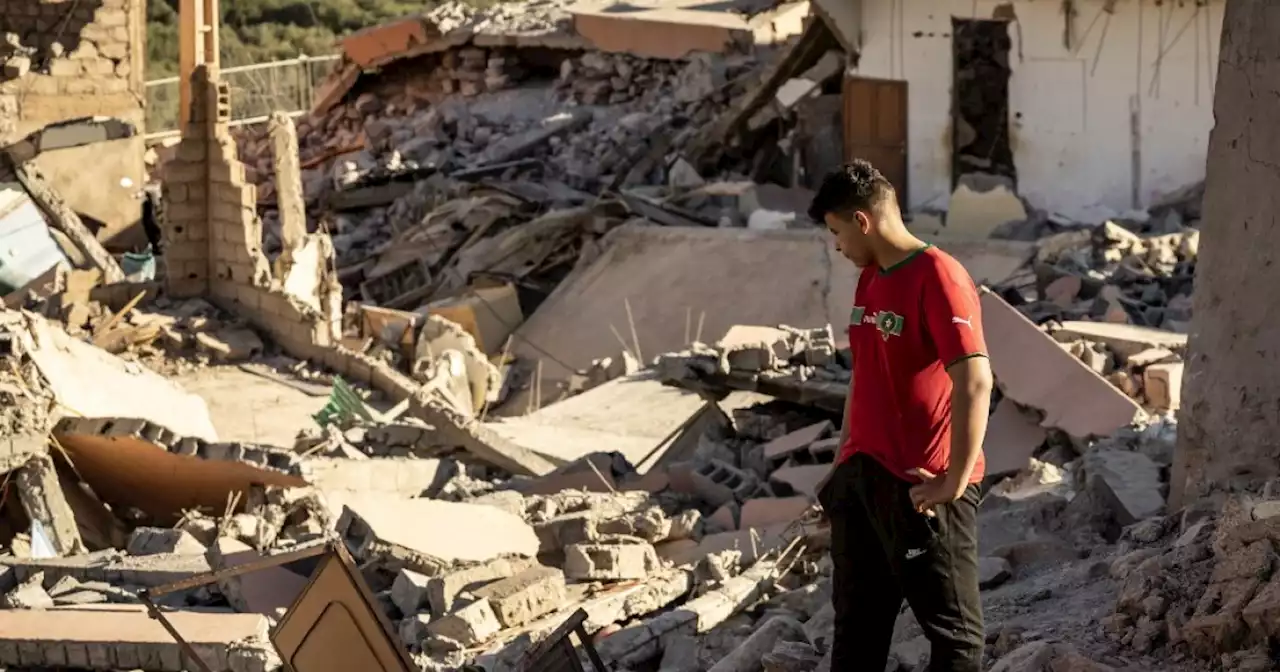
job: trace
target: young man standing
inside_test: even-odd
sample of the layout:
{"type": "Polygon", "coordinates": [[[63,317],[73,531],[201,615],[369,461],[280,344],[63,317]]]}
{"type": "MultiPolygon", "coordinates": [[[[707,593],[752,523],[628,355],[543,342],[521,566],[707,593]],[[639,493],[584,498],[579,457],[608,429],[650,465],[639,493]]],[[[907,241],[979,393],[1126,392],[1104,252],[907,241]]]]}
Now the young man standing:
{"type": "Polygon", "coordinates": [[[967,272],[954,258],[915,237],[905,228],[893,186],[867,162],[859,159],[826,176],[808,214],[831,230],[837,249],[861,269],[848,328],[853,366],[837,461],[818,495],[832,526],[833,600],[836,612],[832,672],[884,672],[896,619],[905,598],[931,644],[931,672],[978,672],[982,661],[984,636],[978,580],[976,515],[984,466],[982,449],[993,382],[983,336],[977,290],[967,272]]]}

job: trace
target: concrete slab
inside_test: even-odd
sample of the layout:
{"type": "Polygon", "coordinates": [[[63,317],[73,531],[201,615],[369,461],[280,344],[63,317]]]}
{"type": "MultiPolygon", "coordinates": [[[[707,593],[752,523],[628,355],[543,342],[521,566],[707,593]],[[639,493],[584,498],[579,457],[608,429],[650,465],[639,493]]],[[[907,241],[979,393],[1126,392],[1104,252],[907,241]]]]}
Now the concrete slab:
{"type": "MultiPolygon", "coordinates": [[[[836,253],[825,230],[774,231],[676,228],[629,225],[614,230],[605,238],[606,250],[595,263],[566,279],[518,331],[512,352],[531,361],[543,360],[544,390],[549,382],[565,380],[574,370],[586,369],[593,359],[616,355],[619,345],[610,327],[629,337],[627,303],[631,309],[643,358],[684,348],[694,337],[710,342],[736,324],[785,325],[814,328],[832,324],[841,343],[857,277],[857,268],[836,253]]],[[[937,238],[930,240],[957,258],[977,282],[999,282],[1023,265],[1032,253],[1030,245],[1006,241],[937,238]]]]}
{"type": "Polygon", "coordinates": [[[340,458],[311,458],[301,465],[300,472],[307,482],[326,492],[348,491],[353,492],[378,492],[410,498],[434,494],[457,472],[452,466],[437,459],[391,458],[378,458],[363,460],[340,458]]]}
{"type": "Polygon", "coordinates": [[[428,40],[439,36],[439,32],[420,17],[410,17],[370,27],[351,34],[340,41],[344,54],[353,62],[363,68],[370,68],[394,59],[405,52],[424,46],[428,40]]]}
{"type": "Polygon", "coordinates": [[[518,517],[494,507],[427,499],[409,499],[373,494],[345,497],[343,514],[338,524],[339,530],[357,537],[376,541],[378,545],[399,547],[420,555],[448,562],[483,562],[507,555],[532,557],[538,553],[539,541],[533,529],[518,517]]]}
{"type": "Polygon", "coordinates": [[[204,401],[168,379],[135,363],[128,362],[90,344],[71,337],[42,318],[30,316],[29,323],[32,349],[29,354],[60,404],[76,415],[97,418],[120,417],[147,420],[181,435],[216,441],[218,437],[204,401]]]}
{"type": "Polygon", "coordinates": [[[1084,321],[1066,321],[1053,333],[1059,340],[1075,338],[1082,338],[1103,343],[1114,350],[1123,357],[1129,357],[1151,348],[1164,348],[1177,353],[1185,352],[1188,339],[1188,335],[1155,328],[1124,324],[1084,321]]]}
{"type": "Polygon", "coordinates": [[[325,399],[312,396],[292,387],[245,371],[233,366],[216,366],[197,370],[177,376],[174,380],[187,390],[203,399],[220,440],[259,443],[292,449],[299,428],[315,426],[312,417],[325,403],[325,399]]]}
{"type": "Polygon", "coordinates": [[[1016,405],[1007,400],[1001,400],[988,420],[988,427],[983,446],[986,459],[986,474],[991,475],[1020,471],[1029,465],[1029,461],[1036,449],[1043,444],[1047,437],[1047,431],[1038,425],[1034,419],[1020,411],[1016,405]]]}
{"type": "Polygon", "coordinates": [[[816,500],[818,484],[831,470],[831,465],[801,465],[781,468],[773,472],[770,476],[771,481],[788,485],[796,494],[805,496],[812,500],[816,500]]]}
{"type": "Polygon", "coordinates": [[[983,322],[993,373],[1006,396],[1021,404],[1044,412],[1043,427],[1060,429],[1075,437],[1106,436],[1144,416],[1144,412],[1140,406],[1062,347],[1038,327],[997,295],[984,290],[980,298],[983,322]]]}
{"type": "MultiPolygon", "coordinates": [[[[0,666],[67,667],[78,669],[142,669],[177,672],[185,669],[179,644],[158,621],[148,615],[144,606],[115,604],[60,607],[44,610],[0,610],[0,666]]],[[[211,611],[177,610],[165,612],[166,617],[194,648],[213,672],[228,672],[227,644],[253,637],[266,638],[268,620],[259,614],[241,614],[211,611]]]]}
{"type": "Polygon", "coordinates": [[[662,384],[654,371],[641,371],[609,382],[526,416],[507,418],[485,424],[496,434],[539,453],[554,461],[566,463],[596,452],[619,452],[643,473],[649,469],[660,455],[642,464],[642,460],[683,423],[702,409],[704,402],[696,393],[662,384]]]}

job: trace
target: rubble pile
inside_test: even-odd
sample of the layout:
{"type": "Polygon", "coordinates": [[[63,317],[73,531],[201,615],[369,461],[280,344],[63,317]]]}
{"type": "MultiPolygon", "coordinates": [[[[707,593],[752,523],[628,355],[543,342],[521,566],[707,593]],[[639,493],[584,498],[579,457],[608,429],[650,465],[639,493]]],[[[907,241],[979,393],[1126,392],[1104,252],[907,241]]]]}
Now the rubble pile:
{"type": "Polygon", "coordinates": [[[1064,319],[1087,319],[1160,328],[1185,334],[1190,319],[1191,299],[1190,294],[1200,232],[1196,229],[1153,235],[1139,235],[1111,220],[1093,228],[1056,234],[1038,241],[1036,268],[1043,285],[1043,302],[1033,313],[1038,317],[1064,319]]]}
{"type": "MultiPolygon", "coordinates": [[[[831,638],[829,564],[823,559],[829,532],[814,513],[815,488],[835,457],[836,415],[813,397],[735,405],[724,422],[694,430],[654,466],[639,469],[620,454],[598,453],[520,474],[494,460],[508,448],[481,422],[471,442],[455,439],[429,416],[376,416],[348,407],[283,449],[183,437],[154,424],[69,419],[44,427],[64,450],[48,453],[43,433],[33,449],[40,459],[12,464],[31,521],[0,558],[6,609],[56,613],[103,604],[142,610],[143,590],[263,558],[281,557],[340,540],[353,557],[395,644],[422,669],[517,669],[534,644],[580,608],[600,658],[619,666],[659,665],[664,669],[819,669],[831,638]],[[172,478],[185,483],[187,470],[211,478],[227,466],[253,470],[248,479],[191,498],[172,492],[140,466],[114,468],[103,450],[132,461],[186,455],[172,478]],[[121,477],[150,487],[119,487],[121,477]]],[[[1121,454],[1142,457],[1168,436],[1149,428],[1068,454],[1061,445],[1043,452],[1023,470],[998,486],[985,506],[983,580],[1003,645],[992,649],[991,659],[1091,659],[1049,636],[1007,629],[1000,619],[1042,581],[1079,581],[1084,574],[1049,571],[1115,539],[1114,530],[1157,512],[1121,508],[1143,502],[1121,454]]],[[[234,618],[249,616],[275,623],[300,593],[307,576],[283,565],[214,580],[157,597],[179,615],[198,610],[223,640],[206,644],[215,670],[272,669],[277,655],[234,618]]],[[[829,331],[739,325],[713,345],[658,357],[659,370],[696,370],[706,392],[718,388],[706,375],[790,376],[802,382],[847,386],[847,372],[829,331]]],[[[918,628],[906,621],[893,654],[906,669],[921,662],[918,628]]],[[[643,389],[644,369],[582,391],[575,404],[620,383],[643,389]]],[[[71,391],[35,376],[22,385],[66,405],[71,391]]],[[[23,333],[40,319],[9,312],[17,344],[37,343],[23,333]]],[[[33,640],[80,647],[76,632],[53,628],[33,640]]],[[[58,379],[38,349],[17,370],[41,364],[58,379]]],[[[112,645],[111,661],[128,660],[112,645]]],[[[99,403],[135,404],[121,397],[99,403]]],[[[140,669],[174,669],[157,662],[140,669]]],[[[445,386],[437,394],[463,394],[445,386]]]]}
{"type": "Polygon", "coordinates": [[[1148,519],[1126,530],[1126,538],[1132,550],[1116,559],[1111,568],[1111,575],[1123,584],[1112,615],[1106,619],[1105,630],[1123,646],[1141,655],[1163,648],[1173,649],[1179,656],[1220,662],[1231,669],[1250,670],[1271,669],[1274,664],[1269,650],[1275,619],[1275,602],[1280,591],[1276,586],[1276,508],[1269,485],[1260,497],[1235,495],[1226,500],[1220,510],[1202,507],[1183,515],[1148,519]]]}
{"type": "MultiPolygon", "coordinates": [[[[229,131],[229,90],[208,67],[196,69],[189,133],[164,169],[163,257],[153,273],[125,272],[70,212],[50,214],[84,252],[7,303],[0,329],[0,667],[183,670],[189,642],[213,672],[265,672],[337,655],[304,640],[325,613],[346,613],[356,631],[340,652],[371,646],[351,669],[542,670],[553,652],[624,670],[764,672],[829,670],[833,620],[829,527],[816,506],[817,487],[835,462],[852,361],[841,334],[843,267],[802,213],[812,181],[793,149],[820,136],[797,132],[805,101],[837,102],[847,60],[830,36],[810,28],[779,55],[766,48],[650,59],[556,40],[572,23],[559,1],[475,8],[453,2],[389,26],[352,50],[314,112],[296,121],[274,114],[265,134],[229,131]],[[748,279],[701,259],[680,262],[739,292],[695,286],[664,262],[697,245],[823,296],[813,313],[794,298],[753,295],[763,325],[732,313],[748,279]],[[555,646],[570,629],[580,638],[574,654],[555,646]],[[154,619],[173,619],[183,645],[154,619]],[[259,422],[286,433],[257,439],[259,422]],[[626,257],[661,269],[645,277],[626,257]]],[[[1203,188],[1193,186],[1145,211],[1086,226],[1033,212],[1009,188],[963,181],[937,234],[977,280],[996,389],[985,446],[988,492],[979,513],[980,579],[989,634],[987,666],[998,671],[1137,669],[1204,671],[1212,658],[1231,669],[1265,669],[1275,556],[1271,500],[1230,499],[1225,508],[1166,512],[1203,188]]],[[[927,670],[928,641],[908,610],[896,626],[890,670],[927,670]]]]}

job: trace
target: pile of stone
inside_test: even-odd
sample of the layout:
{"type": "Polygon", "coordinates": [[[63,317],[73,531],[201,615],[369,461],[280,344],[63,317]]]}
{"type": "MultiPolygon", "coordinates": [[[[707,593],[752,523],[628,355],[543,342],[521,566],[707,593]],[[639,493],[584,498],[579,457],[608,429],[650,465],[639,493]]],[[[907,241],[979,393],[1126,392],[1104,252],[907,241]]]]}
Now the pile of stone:
{"type": "Polygon", "coordinates": [[[1043,325],[1055,340],[1092,370],[1104,377],[1116,387],[1149,410],[1160,413],[1176,410],[1179,406],[1187,338],[1186,333],[1138,327],[1111,322],[1082,321],[1050,322],[1043,325]]]}
{"type": "MultiPolygon", "coordinates": [[[[78,605],[110,604],[143,615],[138,590],[338,539],[351,551],[395,642],[423,669],[442,670],[473,664],[492,670],[516,670],[533,645],[580,608],[599,655],[611,666],[676,670],[819,670],[833,634],[826,528],[814,513],[815,487],[835,459],[841,393],[822,390],[848,386],[848,370],[829,330],[738,326],[714,345],[658,358],[659,368],[711,390],[717,380],[750,379],[780,399],[735,405],[725,421],[689,428],[670,457],[642,470],[618,453],[593,453],[557,466],[495,433],[499,427],[444,413],[415,396],[409,414],[345,408],[286,448],[203,441],[143,421],[63,419],[53,429],[73,458],[98,454],[101,439],[122,442],[129,460],[183,457],[180,470],[223,479],[246,469],[252,481],[238,500],[231,480],[227,505],[180,507],[165,521],[168,502],[103,480],[126,473],[92,461],[77,488],[54,488],[71,474],[45,447],[47,426],[32,429],[30,451],[12,464],[21,499],[38,525],[6,542],[9,554],[0,557],[0,603],[30,618],[78,605]],[[106,493],[93,509],[79,496],[90,489],[106,493]]],[[[1109,546],[1121,527],[1159,515],[1161,471],[1153,461],[1168,452],[1169,426],[1151,426],[1079,448],[1060,440],[995,488],[984,506],[982,582],[997,639],[988,662],[1016,671],[1023,660],[1089,661],[1089,654],[1062,643],[1053,634],[1015,628],[1050,567],[1066,566],[1055,591],[1087,575],[1079,556],[1109,546]]],[[[307,579],[292,569],[276,567],[165,595],[163,603],[179,613],[202,613],[216,633],[202,648],[216,672],[277,669],[276,652],[241,626],[278,622],[307,579]]],[[[625,358],[598,362],[576,405],[636,388],[647,374],[625,358]]],[[[900,626],[893,653],[900,669],[925,669],[927,654],[919,628],[909,618],[900,626]]],[[[463,370],[483,359],[453,330],[427,324],[417,338],[454,339],[432,351],[437,359],[458,351],[463,370]]],[[[66,400],[71,388],[49,386],[31,369],[38,359],[15,362],[32,376],[0,388],[17,400],[25,388],[66,400]]],[[[75,631],[48,628],[36,638],[46,652],[80,647],[75,631]]],[[[466,391],[427,382],[423,388],[459,408],[467,406],[466,391]]],[[[130,648],[128,640],[107,647],[114,662],[130,648]]],[[[141,669],[179,669],[142,662],[141,669]]]]}
{"type": "MultiPolygon", "coordinates": [[[[438,173],[449,174],[517,161],[511,168],[494,174],[508,180],[526,174],[541,182],[553,179],[585,194],[595,194],[614,184],[667,184],[669,159],[734,99],[742,95],[762,64],[747,56],[726,57],[699,54],[684,62],[654,60],[595,52],[560,54],[559,78],[505,92],[532,72],[521,64],[521,50],[463,47],[421,57],[429,62],[408,75],[383,77],[348,102],[297,120],[304,189],[310,217],[316,221],[328,211],[348,207],[331,201],[335,194],[392,179],[412,184],[438,173]]],[[[238,141],[248,180],[258,185],[259,201],[269,225],[273,220],[271,206],[275,201],[270,142],[262,130],[239,129],[238,141]]],[[[382,241],[393,195],[354,207],[361,228],[370,228],[372,238],[382,241]]]]}
{"type": "Polygon", "coordinates": [[[1174,516],[1149,519],[1126,530],[1126,538],[1133,550],[1121,556],[1111,565],[1111,575],[1123,584],[1113,615],[1105,622],[1105,630],[1124,646],[1142,655],[1168,648],[1180,655],[1207,661],[1217,661],[1233,670],[1267,670],[1274,666],[1269,650],[1275,627],[1275,616],[1280,590],[1276,545],[1280,540],[1280,509],[1268,486],[1261,498],[1238,494],[1226,500],[1220,511],[1202,507],[1174,516]]]}
{"type": "Polygon", "coordinates": [[[1041,303],[1027,310],[1037,322],[1049,317],[1060,319],[1087,319],[1124,324],[1132,324],[1186,333],[1191,314],[1191,287],[1198,249],[1199,231],[1195,229],[1152,235],[1140,235],[1113,221],[1108,221],[1094,228],[1060,233],[1040,240],[1035,262],[1037,274],[1043,286],[1041,303]]]}

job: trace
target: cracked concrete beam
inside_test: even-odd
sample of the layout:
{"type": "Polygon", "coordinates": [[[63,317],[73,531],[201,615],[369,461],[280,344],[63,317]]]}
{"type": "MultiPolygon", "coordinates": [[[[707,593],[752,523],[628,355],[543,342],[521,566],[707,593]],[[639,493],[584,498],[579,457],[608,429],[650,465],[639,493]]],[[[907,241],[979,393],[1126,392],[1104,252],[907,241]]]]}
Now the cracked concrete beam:
{"type": "Polygon", "coordinates": [[[439,443],[460,447],[478,458],[517,475],[532,476],[542,476],[555,470],[558,466],[531,450],[507,440],[473,418],[467,417],[452,408],[432,390],[421,390],[411,398],[409,413],[436,428],[439,443]]]}

